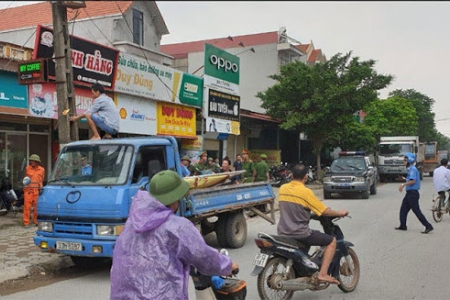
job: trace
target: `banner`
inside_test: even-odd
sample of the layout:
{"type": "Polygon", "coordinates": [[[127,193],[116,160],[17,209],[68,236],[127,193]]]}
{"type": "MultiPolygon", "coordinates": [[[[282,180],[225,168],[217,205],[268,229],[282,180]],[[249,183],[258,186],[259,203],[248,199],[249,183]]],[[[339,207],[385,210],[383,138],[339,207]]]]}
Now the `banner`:
{"type": "Polygon", "coordinates": [[[172,135],[182,137],[196,137],[196,113],[195,108],[191,107],[172,104],[161,102],[157,102],[157,134],[162,135],[172,135]]]}
{"type": "Polygon", "coordinates": [[[201,108],[203,100],[203,82],[202,78],[151,62],[143,58],[125,53],[121,52],[119,56],[115,85],[115,91],[119,92],[151,99],[179,104],[194,106],[201,108]]]}
{"type": "Polygon", "coordinates": [[[18,82],[16,73],[0,71],[0,106],[15,108],[24,109],[28,109],[28,97],[27,86],[19,85],[18,82]]]}
{"type": "Polygon", "coordinates": [[[116,97],[120,115],[120,132],[127,133],[149,135],[157,135],[156,126],[156,102],[152,100],[140,98],[123,94],[115,94],[116,97]]]}
{"type": "MultiPolygon", "coordinates": [[[[71,55],[74,84],[85,85],[90,86],[95,83],[100,83],[107,89],[113,90],[114,86],[115,73],[119,50],[115,49],[77,37],[70,35],[70,39],[71,55]]],[[[55,71],[54,46],[53,29],[38,25],[36,33],[35,45],[32,59],[43,58],[48,58],[48,78],[55,80],[56,76],[55,71]]]]}

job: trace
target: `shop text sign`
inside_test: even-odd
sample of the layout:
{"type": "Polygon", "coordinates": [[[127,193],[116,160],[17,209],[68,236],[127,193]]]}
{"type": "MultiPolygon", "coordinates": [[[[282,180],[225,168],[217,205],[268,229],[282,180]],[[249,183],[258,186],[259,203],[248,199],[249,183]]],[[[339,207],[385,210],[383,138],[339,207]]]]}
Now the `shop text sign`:
{"type": "Polygon", "coordinates": [[[191,107],[172,104],[161,102],[157,102],[157,134],[162,135],[172,135],[184,137],[196,137],[196,115],[195,108],[191,107]]]}
{"type": "MultiPolygon", "coordinates": [[[[119,51],[115,49],[70,35],[71,55],[74,83],[77,84],[90,86],[94,83],[100,83],[107,89],[113,89],[114,85],[116,63],[117,63],[119,51]]],[[[54,43],[53,29],[38,25],[37,29],[33,59],[42,58],[47,59],[48,65],[48,78],[55,80],[56,76],[55,72],[54,43]]]]}
{"type": "Polygon", "coordinates": [[[121,52],[119,58],[115,84],[115,91],[145,98],[150,98],[154,100],[162,101],[193,106],[201,108],[203,99],[203,82],[202,78],[185,73],[179,71],[165,66],[154,63],[140,57],[121,52]]]}
{"type": "Polygon", "coordinates": [[[129,95],[116,93],[115,96],[117,99],[120,117],[120,132],[147,135],[157,135],[156,126],[156,102],[151,100],[129,95]]]}

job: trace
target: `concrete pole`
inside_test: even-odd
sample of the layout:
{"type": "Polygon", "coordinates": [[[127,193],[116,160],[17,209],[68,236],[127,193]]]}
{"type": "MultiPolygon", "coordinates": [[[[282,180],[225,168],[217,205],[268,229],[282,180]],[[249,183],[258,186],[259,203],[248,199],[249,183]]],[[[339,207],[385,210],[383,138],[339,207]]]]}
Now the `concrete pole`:
{"type": "Polygon", "coordinates": [[[76,109],[73,82],[73,76],[71,60],[70,40],[67,19],[67,7],[58,4],[59,1],[52,1],[53,28],[54,40],[54,49],[55,69],[57,93],[58,117],[58,135],[60,148],[69,142],[78,140],[78,124],[70,122],[69,117],[72,115],[76,115],[76,109]],[[69,113],[63,116],[63,111],[69,108],[69,113]]]}

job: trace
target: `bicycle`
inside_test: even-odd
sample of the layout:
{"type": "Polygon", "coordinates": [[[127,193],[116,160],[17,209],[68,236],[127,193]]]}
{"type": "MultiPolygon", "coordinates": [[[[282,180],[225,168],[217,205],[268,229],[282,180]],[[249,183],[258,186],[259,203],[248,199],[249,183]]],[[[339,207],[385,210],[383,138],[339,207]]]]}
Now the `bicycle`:
{"type": "Polygon", "coordinates": [[[432,211],[433,218],[437,223],[441,221],[442,221],[444,213],[450,213],[450,208],[449,197],[445,197],[445,192],[444,192],[440,194],[439,195],[431,201],[433,202],[432,211]]]}

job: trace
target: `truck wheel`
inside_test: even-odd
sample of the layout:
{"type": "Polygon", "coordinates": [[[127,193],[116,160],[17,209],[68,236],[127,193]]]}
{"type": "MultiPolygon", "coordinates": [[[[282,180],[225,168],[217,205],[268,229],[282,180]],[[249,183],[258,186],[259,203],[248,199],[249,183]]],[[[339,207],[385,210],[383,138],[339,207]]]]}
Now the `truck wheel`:
{"type": "Polygon", "coordinates": [[[218,221],[215,222],[215,230],[218,243],[220,247],[226,248],[229,246],[228,245],[226,237],[226,232],[227,214],[221,214],[219,217],[218,221]]]}
{"type": "Polygon", "coordinates": [[[78,267],[82,269],[93,269],[98,268],[105,265],[112,262],[111,258],[95,257],[90,257],[74,256],[70,256],[71,259],[74,264],[78,267]]]}
{"type": "Polygon", "coordinates": [[[245,217],[242,212],[231,214],[229,214],[226,223],[225,234],[227,243],[230,248],[241,248],[245,243],[247,235],[247,226],[245,217]]]}
{"type": "Polygon", "coordinates": [[[369,191],[367,190],[363,192],[362,193],[361,195],[362,199],[369,199],[369,191]]]}
{"type": "Polygon", "coordinates": [[[323,191],[324,195],[324,199],[330,199],[331,197],[331,192],[323,191]]]}
{"type": "Polygon", "coordinates": [[[377,194],[377,181],[375,178],[374,181],[370,188],[370,194],[373,195],[377,194]]]}

